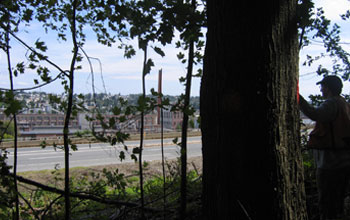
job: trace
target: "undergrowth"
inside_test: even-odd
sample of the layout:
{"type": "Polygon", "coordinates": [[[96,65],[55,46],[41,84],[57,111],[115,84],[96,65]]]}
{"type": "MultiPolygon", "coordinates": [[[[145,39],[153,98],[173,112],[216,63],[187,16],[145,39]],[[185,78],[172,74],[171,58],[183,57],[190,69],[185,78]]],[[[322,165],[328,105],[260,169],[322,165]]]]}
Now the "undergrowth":
{"type": "MultiPolygon", "coordinates": [[[[139,177],[137,172],[131,175],[126,176],[117,169],[112,170],[108,169],[104,169],[100,171],[82,172],[71,177],[70,182],[72,193],[83,195],[95,199],[90,199],[75,197],[71,197],[72,211],[72,219],[80,219],[89,220],[97,219],[101,220],[120,219],[140,219],[142,215],[146,219],[178,219],[177,215],[179,207],[180,191],[180,179],[178,162],[167,163],[167,174],[164,185],[164,180],[162,176],[158,174],[150,176],[145,180],[144,187],[146,208],[142,211],[139,205],[140,191],[139,184],[139,177]],[[97,197],[100,201],[94,201],[97,197]]],[[[26,184],[20,183],[20,211],[21,219],[30,220],[44,219],[57,220],[64,219],[64,195],[51,192],[26,184]]],[[[194,169],[188,172],[188,219],[199,219],[201,211],[201,174],[194,169]]],[[[55,170],[51,172],[50,181],[45,184],[51,187],[58,188],[62,188],[63,182],[62,172],[55,170]]],[[[13,201],[9,201],[6,204],[0,203],[0,219],[8,220],[13,211],[13,201]]],[[[7,189],[3,186],[0,191],[5,193],[7,189]]]]}

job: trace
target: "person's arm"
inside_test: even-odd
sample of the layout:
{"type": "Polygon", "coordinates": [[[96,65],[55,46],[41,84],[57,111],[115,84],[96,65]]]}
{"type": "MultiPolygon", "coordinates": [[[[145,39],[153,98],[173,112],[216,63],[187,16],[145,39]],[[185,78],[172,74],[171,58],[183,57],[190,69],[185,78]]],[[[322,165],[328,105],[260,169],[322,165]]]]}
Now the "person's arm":
{"type": "Polygon", "coordinates": [[[333,121],[336,117],[337,111],[337,104],[335,100],[328,99],[317,108],[316,108],[312,106],[300,95],[300,110],[308,117],[312,120],[314,121],[327,122],[333,121]]]}

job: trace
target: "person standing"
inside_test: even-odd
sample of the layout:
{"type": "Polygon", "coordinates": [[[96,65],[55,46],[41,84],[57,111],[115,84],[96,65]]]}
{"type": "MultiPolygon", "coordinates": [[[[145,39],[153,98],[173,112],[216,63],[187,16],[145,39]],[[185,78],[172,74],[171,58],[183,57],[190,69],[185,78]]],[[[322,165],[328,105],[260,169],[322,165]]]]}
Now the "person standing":
{"type": "Polygon", "coordinates": [[[312,150],[316,166],[316,177],[319,200],[320,220],[333,219],[338,219],[344,215],[344,199],[350,175],[350,104],[340,95],[343,87],[342,80],[338,77],[334,75],[324,77],[322,81],[316,83],[320,85],[320,90],[325,101],[320,106],[316,108],[312,106],[300,95],[300,102],[299,100],[300,109],[307,117],[316,122],[315,126],[310,135],[307,145],[312,150]]]}

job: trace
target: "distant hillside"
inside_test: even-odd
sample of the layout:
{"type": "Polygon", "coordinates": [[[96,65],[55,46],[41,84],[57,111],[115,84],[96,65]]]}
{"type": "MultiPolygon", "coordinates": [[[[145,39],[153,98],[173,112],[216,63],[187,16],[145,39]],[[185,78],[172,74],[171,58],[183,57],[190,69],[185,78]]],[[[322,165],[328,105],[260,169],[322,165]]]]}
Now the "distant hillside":
{"type": "MultiPolygon", "coordinates": [[[[90,93],[88,94],[84,94],[84,104],[87,106],[95,106],[95,102],[99,108],[104,109],[110,109],[115,106],[119,105],[119,99],[122,98],[125,100],[127,100],[130,105],[137,105],[137,101],[141,94],[135,94],[125,95],[115,94],[115,95],[103,93],[99,93],[94,95],[90,93]]],[[[44,92],[20,92],[17,96],[20,101],[21,99],[22,106],[26,109],[47,109],[47,106],[50,106],[50,111],[54,110],[58,110],[57,106],[49,103],[49,95],[44,92]]],[[[195,110],[199,110],[199,97],[198,96],[194,97],[191,97],[190,102],[195,110]]],[[[163,97],[169,99],[170,103],[175,103],[179,98],[179,96],[172,96],[166,95],[163,97]]],[[[55,95],[63,99],[63,95],[55,95]]],[[[75,95],[75,98],[78,98],[78,95],[75,95]]]]}

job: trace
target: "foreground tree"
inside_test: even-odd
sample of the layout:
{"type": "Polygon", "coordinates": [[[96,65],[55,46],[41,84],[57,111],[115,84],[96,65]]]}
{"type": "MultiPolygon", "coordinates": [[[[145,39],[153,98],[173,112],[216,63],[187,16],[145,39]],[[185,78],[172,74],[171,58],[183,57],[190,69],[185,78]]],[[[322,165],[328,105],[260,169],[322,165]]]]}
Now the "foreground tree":
{"type": "Polygon", "coordinates": [[[296,9],[297,1],[280,0],[257,3],[252,7],[250,2],[240,1],[230,5],[230,1],[219,1],[207,0],[208,24],[207,42],[201,91],[201,106],[203,153],[203,206],[204,216],[208,219],[269,219],[307,219],[306,212],[301,153],[299,147],[300,140],[299,131],[299,114],[297,104],[298,50],[296,9]]]}

